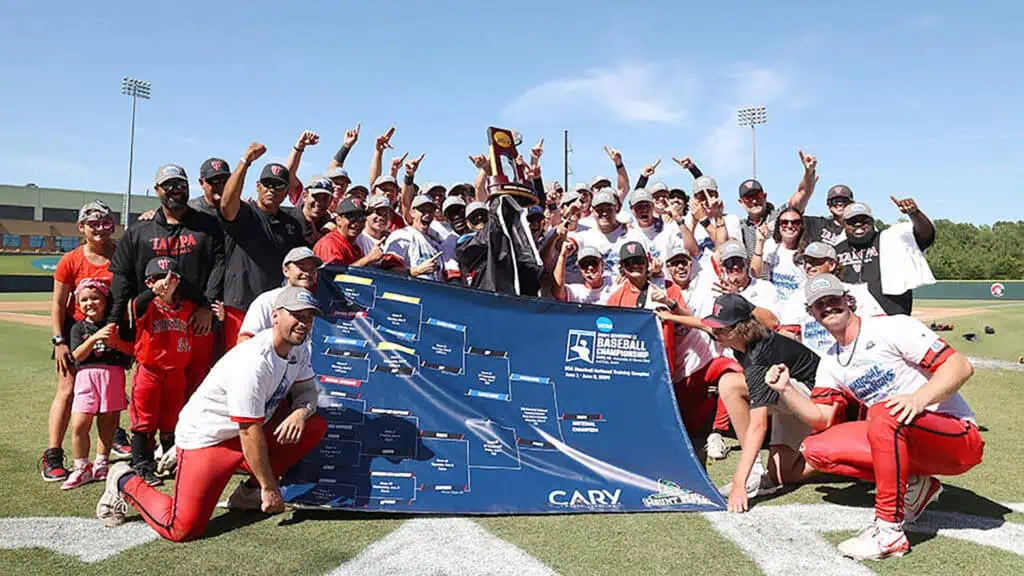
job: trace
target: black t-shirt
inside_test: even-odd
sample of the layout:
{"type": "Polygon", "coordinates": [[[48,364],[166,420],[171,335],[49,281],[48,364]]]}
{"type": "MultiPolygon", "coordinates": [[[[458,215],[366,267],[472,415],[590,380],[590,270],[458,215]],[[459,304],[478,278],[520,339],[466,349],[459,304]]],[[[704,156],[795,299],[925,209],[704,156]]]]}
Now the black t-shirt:
{"type": "Polygon", "coordinates": [[[830,217],[814,216],[804,216],[803,221],[805,233],[809,235],[808,243],[815,242],[823,242],[832,246],[836,246],[845,239],[845,228],[840,224],[836,223],[834,219],[830,217]]]}
{"type": "Polygon", "coordinates": [[[306,218],[301,207],[288,207],[283,209],[300,223],[302,230],[302,234],[307,244],[311,246],[315,245],[317,241],[323,237],[319,229],[323,226],[318,226],[306,218]]]}
{"type": "Polygon", "coordinates": [[[837,255],[841,266],[840,281],[851,284],[866,283],[870,293],[888,315],[911,314],[913,298],[910,290],[896,296],[883,294],[881,286],[881,275],[879,263],[879,247],[880,233],[876,233],[870,243],[862,247],[854,247],[847,239],[836,246],[837,255]]]}
{"type": "Polygon", "coordinates": [[[224,305],[245,310],[258,295],[268,290],[280,287],[283,281],[282,263],[288,251],[295,247],[308,245],[303,236],[302,227],[299,221],[282,209],[272,214],[267,213],[247,202],[242,202],[234,221],[222,220],[226,237],[225,251],[227,255],[224,285],[224,305]]]}
{"type": "MultiPolygon", "coordinates": [[[[95,345],[89,356],[77,363],[79,366],[92,365],[109,365],[129,368],[133,362],[131,357],[109,346],[99,346],[99,350],[95,345]]],[[[87,319],[75,323],[71,330],[70,337],[70,348],[72,352],[89,338],[100,330],[103,326],[98,326],[87,319]]]]}
{"type": "Polygon", "coordinates": [[[815,377],[820,357],[814,352],[799,342],[787,337],[771,332],[768,337],[755,343],[746,353],[736,352],[736,358],[743,367],[749,396],[751,409],[775,405],[779,402],[779,393],[771,389],[764,380],[768,369],[777,364],[785,364],[789,369],[790,377],[804,384],[810,389],[814,388],[815,377]]]}

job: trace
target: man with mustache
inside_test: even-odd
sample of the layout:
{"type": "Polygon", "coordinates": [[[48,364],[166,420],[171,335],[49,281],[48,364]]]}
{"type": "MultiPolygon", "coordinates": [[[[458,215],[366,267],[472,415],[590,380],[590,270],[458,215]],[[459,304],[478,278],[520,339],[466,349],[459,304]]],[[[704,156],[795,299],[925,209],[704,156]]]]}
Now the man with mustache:
{"type": "Polygon", "coordinates": [[[935,227],[911,198],[900,200],[890,197],[902,213],[909,217],[910,222],[900,222],[881,232],[877,230],[871,208],[862,203],[854,203],[847,206],[844,212],[845,240],[835,246],[841,268],[840,279],[849,284],[866,284],[870,293],[888,315],[911,315],[913,299],[912,290],[935,281],[923,253],[935,242],[935,227]]]}
{"type": "Polygon", "coordinates": [[[863,317],[856,314],[856,306],[838,277],[826,274],[809,278],[805,290],[808,309],[837,341],[819,363],[810,397],[795,392],[786,362],[771,367],[765,380],[775,395],[817,433],[805,439],[800,450],[810,469],[848,476],[875,483],[875,520],[865,531],[839,544],[839,552],[858,560],[902,556],[911,549],[902,527],[916,521],[927,506],[939,498],[943,487],[933,475],[951,476],[965,473],[981,462],[984,446],[972,411],[958,391],[974,373],[971,362],[919,321],[907,315],[863,317]],[[867,408],[866,420],[835,423],[845,410],[846,398],[853,398],[867,408]]]}
{"type": "Polygon", "coordinates": [[[285,511],[278,480],[283,473],[317,446],[328,428],[324,419],[316,413],[317,391],[310,359],[310,347],[305,345],[313,328],[314,316],[320,314],[313,294],[302,288],[291,286],[281,291],[274,303],[273,326],[229,351],[216,365],[181,412],[175,432],[178,444],[178,469],[173,497],[150,487],[123,462],[110,468],[104,492],[97,505],[97,515],[108,527],[124,523],[130,506],[137,509],[145,522],[162,537],[179,543],[202,536],[222,492],[239,468],[252,475],[240,484],[227,500],[229,508],[276,514],[285,511]],[[290,407],[281,402],[290,394],[290,407]]]}

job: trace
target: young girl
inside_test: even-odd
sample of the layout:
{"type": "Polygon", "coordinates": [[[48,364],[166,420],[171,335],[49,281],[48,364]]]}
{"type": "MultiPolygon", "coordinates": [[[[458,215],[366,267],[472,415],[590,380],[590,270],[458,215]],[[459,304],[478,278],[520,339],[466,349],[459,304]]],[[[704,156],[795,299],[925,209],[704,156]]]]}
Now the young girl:
{"type": "Polygon", "coordinates": [[[127,408],[125,369],[131,366],[130,346],[119,339],[115,325],[106,325],[109,300],[109,288],[102,280],[88,278],[79,282],[74,292],[74,296],[85,317],[74,324],[70,332],[70,346],[77,369],[75,380],[71,422],[74,469],[62,486],[65,491],[76,488],[95,480],[104,480],[107,474],[108,459],[121,411],[127,408]],[[89,462],[90,432],[93,416],[97,416],[98,439],[95,464],[89,462]]]}

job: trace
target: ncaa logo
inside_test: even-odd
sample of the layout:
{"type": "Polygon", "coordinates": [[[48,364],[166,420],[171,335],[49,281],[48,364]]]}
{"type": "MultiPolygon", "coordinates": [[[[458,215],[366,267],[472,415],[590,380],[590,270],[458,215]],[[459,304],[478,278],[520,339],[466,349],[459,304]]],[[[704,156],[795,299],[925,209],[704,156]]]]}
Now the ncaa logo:
{"type": "Polygon", "coordinates": [[[1005,286],[1001,283],[993,283],[990,288],[990,292],[992,296],[998,298],[1003,296],[1005,291],[1005,286]]]}
{"type": "Polygon", "coordinates": [[[596,323],[597,330],[603,333],[608,333],[612,331],[614,327],[612,320],[607,317],[602,316],[602,317],[597,318],[596,323]]]}
{"type": "Polygon", "coordinates": [[[596,340],[596,332],[577,330],[569,330],[566,347],[565,362],[575,362],[580,361],[591,364],[594,364],[594,355],[596,340]]]}

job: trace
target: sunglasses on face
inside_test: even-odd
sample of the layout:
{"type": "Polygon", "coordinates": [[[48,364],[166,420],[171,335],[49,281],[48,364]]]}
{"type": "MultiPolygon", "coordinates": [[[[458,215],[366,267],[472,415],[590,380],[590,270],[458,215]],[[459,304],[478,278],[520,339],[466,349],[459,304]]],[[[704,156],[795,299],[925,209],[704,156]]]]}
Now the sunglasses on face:
{"type": "Polygon", "coordinates": [[[802,219],[779,219],[779,226],[782,227],[795,228],[799,228],[802,224],[802,219]]]}
{"type": "Polygon", "coordinates": [[[872,219],[869,217],[855,217],[855,218],[847,220],[847,224],[853,227],[859,227],[870,226],[872,223],[872,219]]]}
{"type": "Polygon", "coordinates": [[[817,258],[805,257],[803,264],[804,268],[818,267],[823,265],[830,260],[823,258],[817,258]]]}
{"type": "Polygon", "coordinates": [[[436,213],[437,207],[429,204],[425,204],[420,206],[414,209],[423,214],[431,214],[436,213]]]}
{"type": "Polygon", "coordinates": [[[226,184],[228,177],[220,176],[222,177],[217,177],[208,179],[204,179],[206,183],[212,186],[222,186],[226,184]]]}
{"type": "Polygon", "coordinates": [[[589,270],[593,269],[595,270],[600,267],[602,261],[597,258],[589,258],[578,262],[580,269],[585,270],[589,270]]]}
{"type": "Polygon", "coordinates": [[[474,224],[478,224],[482,223],[487,222],[488,218],[487,214],[474,213],[467,218],[468,222],[474,224]]]}
{"type": "Polygon", "coordinates": [[[840,296],[827,296],[818,300],[811,306],[812,310],[820,314],[830,307],[842,307],[844,298],[840,296]]]}
{"type": "Polygon", "coordinates": [[[685,194],[681,193],[670,193],[667,197],[671,200],[677,200],[684,201],[684,203],[687,199],[687,196],[685,194]]]}
{"type": "Polygon", "coordinates": [[[765,195],[763,192],[759,192],[755,191],[756,192],[751,192],[742,196],[743,200],[748,202],[753,201],[757,201],[765,199],[765,195]]]}
{"type": "Polygon", "coordinates": [[[188,182],[181,180],[172,180],[165,182],[158,186],[166,191],[171,191],[188,190],[188,182]]]}
{"type": "Polygon", "coordinates": [[[367,216],[366,212],[361,212],[357,213],[352,213],[340,215],[351,222],[361,222],[366,220],[367,216]]]}
{"type": "Polygon", "coordinates": [[[838,198],[828,201],[828,207],[844,207],[852,203],[852,201],[848,199],[844,198],[838,198]]]}
{"type": "Polygon", "coordinates": [[[746,266],[746,261],[741,257],[734,257],[726,259],[723,263],[723,267],[726,269],[742,269],[746,266]]]}
{"type": "Polygon", "coordinates": [[[667,262],[667,266],[674,268],[686,268],[690,267],[692,263],[690,259],[684,258],[680,258],[667,262]]]}
{"type": "Polygon", "coordinates": [[[101,220],[90,220],[85,223],[92,229],[97,230],[111,230],[114,228],[114,224],[112,220],[105,219],[101,220]]]}
{"type": "Polygon", "coordinates": [[[546,206],[547,210],[552,211],[556,211],[558,208],[558,204],[554,203],[548,203],[546,206]]]}
{"type": "Polygon", "coordinates": [[[284,189],[287,187],[287,183],[284,183],[276,181],[271,181],[268,180],[264,181],[259,182],[263,187],[273,191],[279,191],[284,189]]]}
{"type": "Polygon", "coordinates": [[[373,211],[373,214],[387,221],[390,217],[391,212],[390,208],[378,208],[373,211]]]}
{"type": "Polygon", "coordinates": [[[614,215],[615,209],[607,205],[603,205],[598,207],[594,207],[594,211],[599,215],[604,216],[614,215]]]}
{"type": "Polygon", "coordinates": [[[646,259],[642,258],[632,258],[625,260],[621,261],[621,267],[632,270],[633,269],[645,268],[647,263],[646,259]]]}

